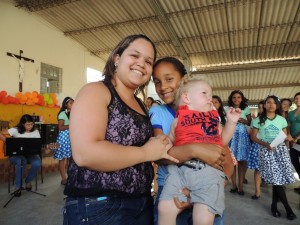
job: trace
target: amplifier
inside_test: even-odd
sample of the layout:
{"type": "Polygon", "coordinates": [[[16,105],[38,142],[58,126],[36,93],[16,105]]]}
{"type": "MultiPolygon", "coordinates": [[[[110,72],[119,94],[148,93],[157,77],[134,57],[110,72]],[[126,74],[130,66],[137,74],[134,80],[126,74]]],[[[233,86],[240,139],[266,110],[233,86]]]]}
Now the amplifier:
{"type": "Polygon", "coordinates": [[[41,132],[42,144],[46,144],[55,143],[57,139],[58,133],[58,124],[41,124],[41,132]]]}

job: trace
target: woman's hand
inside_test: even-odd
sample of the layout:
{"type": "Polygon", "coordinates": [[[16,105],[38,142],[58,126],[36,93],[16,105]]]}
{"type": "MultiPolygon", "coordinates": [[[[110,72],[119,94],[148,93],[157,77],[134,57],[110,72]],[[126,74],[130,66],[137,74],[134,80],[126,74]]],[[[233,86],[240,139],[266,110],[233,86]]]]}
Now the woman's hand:
{"type": "Polygon", "coordinates": [[[180,162],[177,159],[169,155],[168,152],[169,150],[173,145],[167,136],[163,135],[158,135],[158,136],[150,138],[150,140],[143,145],[142,148],[145,150],[146,156],[147,161],[155,161],[161,159],[166,159],[176,163],[180,162]]]}

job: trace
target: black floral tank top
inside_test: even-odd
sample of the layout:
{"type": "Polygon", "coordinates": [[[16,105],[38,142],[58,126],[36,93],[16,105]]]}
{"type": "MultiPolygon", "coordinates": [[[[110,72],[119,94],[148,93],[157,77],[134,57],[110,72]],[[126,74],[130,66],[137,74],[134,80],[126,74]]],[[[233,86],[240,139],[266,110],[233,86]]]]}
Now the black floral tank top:
{"type": "MultiPolygon", "coordinates": [[[[150,194],[151,190],[151,185],[154,175],[153,169],[150,162],[141,163],[118,171],[110,172],[102,172],[86,169],[88,168],[79,167],[71,157],[68,170],[68,182],[63,193],[66,195],[75,197],[86,196],[107,196],[138,197],[146,194],[150,194]]],[[[152,127],[146,110],[141,100],[136,97],[136,99],[144,111],[146,115],[142,115],[127,106],[120,98],[112,84],[110,82],[105,84],[111,92],[111,101],[108,107],[108,121],[106,135],[106,140],[110,142],[127,146],[143,146],[152,135],[152,127]]]]}

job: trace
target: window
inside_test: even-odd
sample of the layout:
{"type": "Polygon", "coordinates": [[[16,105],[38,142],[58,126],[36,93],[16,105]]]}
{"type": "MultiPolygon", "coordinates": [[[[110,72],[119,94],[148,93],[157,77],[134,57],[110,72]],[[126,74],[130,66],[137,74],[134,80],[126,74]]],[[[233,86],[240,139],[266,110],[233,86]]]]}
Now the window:
{"type": "Polygon", "coordinates": [[[41,63],[41,67],[40,86],[40,92],[41,94],[48,93],[61,93],[62,91],[62,68],[60,68],[43,63],[41,63]]]}
{"type": "Polygon", "coordinates": [[[101,81],[105,78],[103,76],[102,78],[102,73],[99,71],[91,68],[87,68],[86,77],[87,75],[87,83],[101,81]]]}

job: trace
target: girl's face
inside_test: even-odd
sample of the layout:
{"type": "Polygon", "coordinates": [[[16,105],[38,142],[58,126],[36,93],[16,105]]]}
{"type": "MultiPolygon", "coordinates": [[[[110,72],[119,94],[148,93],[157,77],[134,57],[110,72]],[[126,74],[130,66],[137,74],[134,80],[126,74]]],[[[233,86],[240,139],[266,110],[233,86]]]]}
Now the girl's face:
{"type": "Polygon", "coordinates": [[[263,112],[263,104],[258,104],[258,112],[261,113],[263,112]]]}
{"type": "Polygon", "coordinates": [[[268,98],[265,103],[265,107],[267,112],[270,113],[272,113],[276,111],[277,107],[275,100],[272,98],[268,98]]]}
{"type": "Polygon", "coordinates": [[[294,99],[294,101],[297,107],[300,107],[300,95],[296,95],[294,99]]]}
{"type": "Polygon", "coordinates": [[[212,98],[212,102],[214,106],[217,110],[220,108],[221,104],[217,98],[212,98]]]}
{"type": "Polygon", "coordinates": [[[66,105],[68,110],[71,110],[72,106],[74,102],[75,101],[71,100],[66,104],[68,105],[66,105]]]}
{"type": "Polygon", "coordinates": [[[238,93],[235,93],[232,97],[232,101],[235,107],[239,107],[242,101],[242,95],[238,93]]]}
{"type": "Polygon", "coordinates": [[[34,122],[25,122],[27,123],[23,124],[25,128],[25,132],[31,132],[33,125],[34,127],[34,122]]]}
{"type": "Polygon", "coordinates": [[[155,68],[153,72],[153,78],[155,86],[156,91],[159,97],[167,104],[173,104],[175,99],[175,94],[182,78],[181,74],[176,70],[172,63],[166,62],[160,62],[155,68]]]}
{"type": "Polygon", "coordinates": [[[154,61],[154,50],[152,46],[149,42],[144,39],[140,38],[132,42],[124,51],[121,56],[117,55],[115,57],[115,63],[118,65],[115,74],[118,80],[119,80],[126,86],[132,89],[136,89],[144,84],[149,81],[152,73],[152,69],[154,61]]]}
{"type": "Polygon", "coordinates": [[[286,100],[285,100],[281,102],[281,106],[283,111],[286,112],[288,112],[290,107],[290,102],[286,100]]]}

